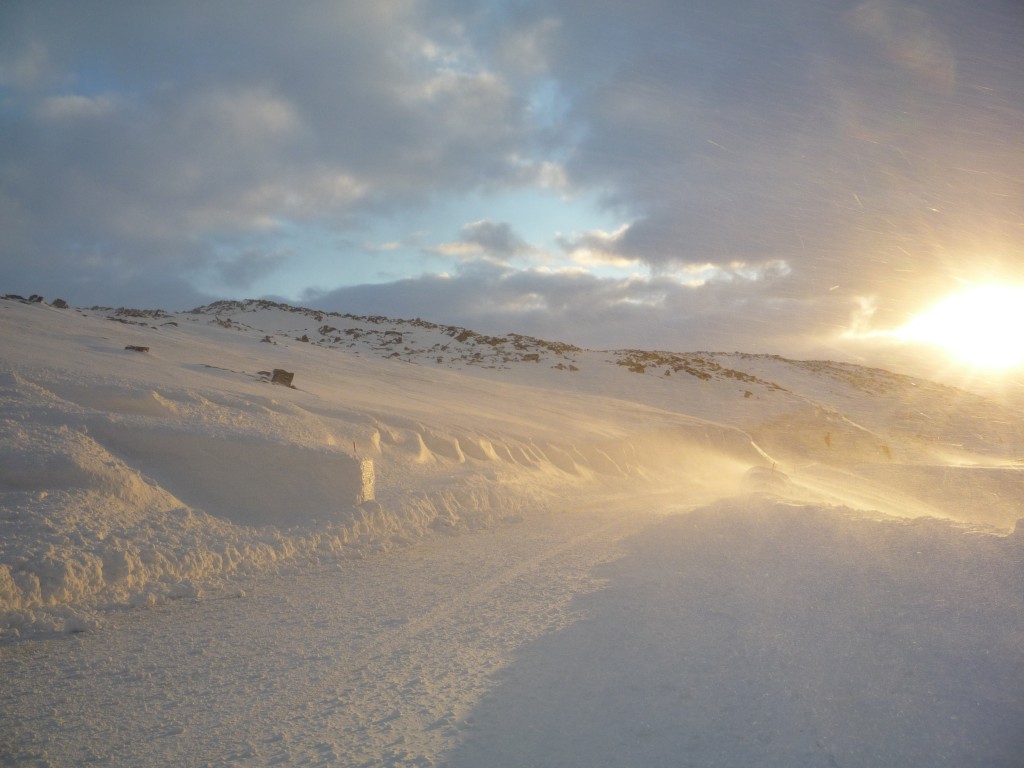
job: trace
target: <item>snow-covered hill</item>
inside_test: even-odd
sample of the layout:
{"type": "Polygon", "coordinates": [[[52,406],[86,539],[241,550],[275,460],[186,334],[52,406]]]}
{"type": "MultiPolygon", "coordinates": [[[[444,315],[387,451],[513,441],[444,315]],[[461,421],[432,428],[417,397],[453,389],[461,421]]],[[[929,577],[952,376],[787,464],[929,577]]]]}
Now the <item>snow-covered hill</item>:
{"type": "Polygon", "coordinates": [[[948,386],[851,365],[742,354],[588,350],[513,334],[495,337],[423,321],[342,315],[260,301],[219,302],[184,313],[118,308],[71,308],[9,298],[0,301],[0,524],[0,630],[10,635],[29,630],[74,630],[92,627],[100,610],[223,589],[248,574],[349,558],[423,537],[538,514],[589,498],[671,489],[694,501],[756,493],[905,517],[940,516],[1005,534],[1012,529],[1024,499],[1024,434],[1020,412],[948,386]],[[275,370],[294,374],[290,384],[273,383],[275,370]]]}

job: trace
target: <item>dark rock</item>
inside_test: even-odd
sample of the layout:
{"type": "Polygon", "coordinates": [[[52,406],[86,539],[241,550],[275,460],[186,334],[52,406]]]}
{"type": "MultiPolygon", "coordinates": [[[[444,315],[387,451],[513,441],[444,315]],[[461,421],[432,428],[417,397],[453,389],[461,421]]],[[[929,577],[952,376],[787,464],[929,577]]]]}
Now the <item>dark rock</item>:
{"type": "Polygon", "coordinates": [[[31,303],[42,303],[44,299],[43,295],[33,294],[27,299],[31,303]]]}
{"type": "Polygon", "coordinates": [[[294,388],[292,384],[294,377],[294,373],[281,369],[277,369],[275,368],[272,373],[271,382],[277,384],[294,388]]]}
{"type": "Polygon", "coordinates": [[[67,309],[69,306],[67,302],[60,298],[56,298],[51,304],[52,307],[60,309],[67,309]]]}
{"type": "Polygon", "coordinates": [[[148,353],[150,349],[148,346],[126,345],[125,350],[135,351],[137,352],[148,353]]]}

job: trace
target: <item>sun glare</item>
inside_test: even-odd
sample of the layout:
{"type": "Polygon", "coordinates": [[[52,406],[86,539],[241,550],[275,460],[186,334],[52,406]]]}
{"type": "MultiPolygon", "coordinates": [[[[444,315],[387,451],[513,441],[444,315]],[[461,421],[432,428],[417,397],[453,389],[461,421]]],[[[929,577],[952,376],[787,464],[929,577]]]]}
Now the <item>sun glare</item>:
{"type": "Polygon", "coordinates": [[[896,337],[908,341],[936,345],[965,363],[973,366],[995,370],[1006,370],[1024,364],[1024,286],[987,285],[978,287],[948,297],[917,316],[892,334],[896,337]]]}

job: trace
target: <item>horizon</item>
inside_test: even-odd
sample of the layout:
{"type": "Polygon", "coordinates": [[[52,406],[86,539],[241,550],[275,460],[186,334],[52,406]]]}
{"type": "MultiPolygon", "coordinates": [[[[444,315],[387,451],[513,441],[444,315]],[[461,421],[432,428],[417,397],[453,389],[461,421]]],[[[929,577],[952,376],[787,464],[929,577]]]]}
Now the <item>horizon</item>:
{"type": "MultiPolygon", "coordinates": [[[[931,355],[908,355],[904,352],[892,358],[867,361],[838,357],[789,355],[749,349],[678,349],[647,347],[622,347],[578,345],[564,339],[525,334],[512,330],[486,332],[476,328],[440,322],[425,317],[397,317],[373,313],[364,315],[337,310],[326,310],[264,298],[220,299],[182,310],[170,310],[163,307],[122,305],[116,307],[104,305],[78,306],[65,302],[67,309],[84,312],[101,310],[151,313],[169,316],[176,314],[208,314],[210,309],[217,315],[254,304],[256,308],[348,318],[359,321],[385,321],[396,324],[413,324],[448,331],[467,331],[474,336],[486,336],[498,339],[513,337],[539,342],[543,345],[568,345],[581,352],[636,352],[687,356],[714,355],[772,359],[790,362],[841,364],[937,383],[1006,402],[1024,402],[1024,379],[1017,376],[1013,370],[997,375],[990,372],[936,363],[931,355]]],[[[0,300],[51,306],[63,297],[49,297],[36,293],[27,296],[0,292],[0,300]]]]}

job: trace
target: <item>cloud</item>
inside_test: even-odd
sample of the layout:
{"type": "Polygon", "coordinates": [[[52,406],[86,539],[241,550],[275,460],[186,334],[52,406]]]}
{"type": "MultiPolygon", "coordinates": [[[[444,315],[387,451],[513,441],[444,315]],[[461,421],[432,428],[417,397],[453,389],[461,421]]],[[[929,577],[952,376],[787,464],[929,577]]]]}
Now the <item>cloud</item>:
{"type": "Polygon", "coordinates": [[[12,221],[17,235],[0,252],[10,269],[40,275],[58,266],[86,274],[119,269],[125,257],[156,267],[175,265],[195,275],[218,262],[217,245],[231,238],[267,237],[266,250],[284,247],[273,239],[287,225],[313,225],[346,233],[370,217],[393,214],[449,194],[528,183],[522,168],[539,165],[522,154],[525,102],[476,56],[456,17],[410,2],[359,4],[309,3],[295,9],[264,1],[248,5],[243,25],[229,6],[214,5],[197,12],[188,3],[168,2],[156,10],[115,3],[103,12],[68,2],[22,3],[6,11],[0,49],[0,83],[20,87],[0,102],[5,139],[0,148],[0,221],[12,221]],[[88,251],[89,266],[78,257],[88,251]]]}
{"type": "Polygon", "coordinates": [[[265,252],[258,249],[249,249],[217,263],[217,271],[223,281],[229,285],[241,288],[246,288],[259,279],[282,267],[294,257],[294,253],[288,250],[280,250],[269,252],[265,252]]]}
{"type": "Polygon", "coordinates": [[[486,220],[479,220],[463,225],[460,239],[427,249],[428,252],[465,259],[474,259],[482,258],[502,263],[513,257],[534,252],[534,248],[515,232],[509,223],[486,220]]]}
{"type": "MultiPolygon", "coordinates": [[[[243,21],[233,4],[111,2],[98,7],[68,0],[7,3],[0,33],[0,277],[11,290],[38,292],[53,280],[76,302],[152,294],[154,274],[165,281],[168,303],[195,301],[205,280],[217,275],[225,292],[241,290],[310,232],[338,246],[331,260],[367,258],[361,242],[404,243],[372,253],[382,266],[419,263],[408,254],[443,231],[459,233],[430,252],[439,274],[372,286],[344,287],[323,297],[387,303],[372,313],[437,310],[468,319],[523,323],[546,335],[606,332],[616,338],[719,341],[823,337],[846,328],[861,296],[873,297],[868,327],[897,327],[909,312],[983,269],[990,279],[1024,279],[1019,212],[1024,209],[1024,160],[1019,139],[1024,91],[1020,9],[1000,0],[917,5],[898,0],[695,3],[627,3],[598,0],[490,2],[248,3],[243,21]],[[600,201],[601,219],[566,223],[550,252],[535,225],[487,202],[529,191],[600,201]],[[611,279],[609,266],[639,275],[611,279]],[[425,234],[405,240],[403,223],[425,234]],[[549,270],[512,268],[544,262],[549,270]]],[[[305,285],[319,285],[324,270],[311,270],[305,285]]]]}
{"type": "Polygon", "coordinates": [[[854,31],[879,47],[887,61],[914,78],[923,86],[942,92],[950,93],[955,83],[957,65],[948,39],[925,9],[884,3],[879,0],[866,0],[847,12],[844,19],[854,31]]]}
{"type": "Polygon", "coordinates": [[[51,60],[46,48],[39,40],[29,39],[26,45],[25,40],[20,40],[18,45],[0,46],[0,71],[0,86],[7,86],[22,89],[31,89],[41,85],[53,77],[51,60]]]}
{"type": "Polygon", "coordinates": [[[584,265],[609,264],[620,267],[625,267],[640,263],[640,258],[624,255],[621,251],[620,244],[629,228],[630,224],[624,224],[612,232],[597,229],[582,233],[575,233],[570,236],[558,235],[555,242],[572,261],[584,265]]]}
{"type": "MultiPolygon", "coordinates": [[[[632,222],[610,248],[580,249],[580,255],[642,262],[659,271],[683,265],[786,262],[789,279],[773,282],[781,300],[800,295],[819,311],[797,320],[808,332],[826,327],[856,296],[875,293],[881,317],[902,307],[923,289],[946,290],[987,252],[1002,248],[1001,272],[1020,272],[1020,246],[1011,244],[1020,219],[1010,208],[1024,205],[1024,159],[1014,138],[1005,98],[1024,98],[1021,84],[1009,72],[1024,63],[1007,30],[980,21],[970,4],[948,4],[942,9],[870,0],[849,11],[835,3],[781,2],[768,11],[754,2],[698,9],[690,4],[653,3],[625,6],[568,2],[535,4],[536,18],[561,18],[549,71],[573,97],[567,121],[581,127],[579,144],[565,163],[570,184],[607,189],[606,200],[632,222]],[[995,87],[1001,95],[990,98],[964,85],[967,72],[995,87]],[[829,302],[810,301],[839,283],[829,302]]],[[[1020,17],[992,5],[988,12],[1019,30],[1020,17]]]]}
{"type": "Polygon", "coordinates": [[[556,43],[556,36],[563,23],[559,18],[547,17],[526,24],[508,27],[496,47],[498,60],[502,62],[505,70],[523,75],[536,77],[547,73],[552,48],[556,43]]]}
{"type": "Polygon", "coordinates": [[[381,314],[406,318],[417,317],[492,333],[516,332],[593,348],[642,347],[681,351],[712,348],[778,351],[789,341],[787,328],[808,307],[802,303],[781,301],[771,296],[771,275],[762,276],[759,281],[720,280],[697,287],[669,276],[598,277],[584,269],[516,268],[494,262],[474,261],[447,275],[428,274],[383,284],[353,286],[307,293],[303,301],[325,309],[356,314],[381,314]],[[783,331],[766,333],[766,327],[783,331]]]}
{"type": "Polygon", "coordinates": [[[504,222],[494,222],[487,220],[480,220],[465,225],[462,230],[464,240],[477,244],[487,253],[501,257],[509,257],[523,252],[529,249],[528,243],[512,230],[511,224],[504,222]]]}
{"type": "Polygon", "coordinates": [[[105,116],[117,109],[119,101],[116,96],[104,95],[93,97],[88,97],[76,95],[46,97],[38,106],[37,114],[41,120],[65,120],[86,119],[105,116]]]}

